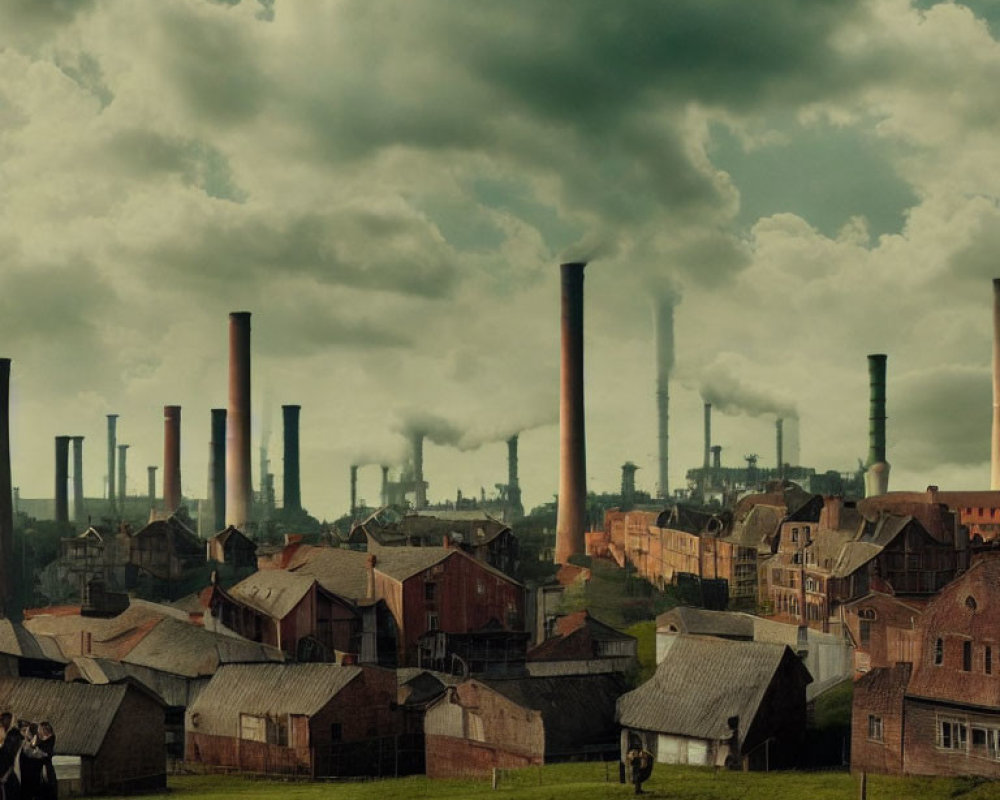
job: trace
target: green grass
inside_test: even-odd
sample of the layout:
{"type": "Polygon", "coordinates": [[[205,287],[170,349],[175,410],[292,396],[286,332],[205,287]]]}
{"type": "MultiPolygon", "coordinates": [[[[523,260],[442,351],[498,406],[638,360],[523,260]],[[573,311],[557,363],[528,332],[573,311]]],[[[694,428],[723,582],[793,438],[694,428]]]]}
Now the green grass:
{"type": "Polygon", "coordinates": [[[849,728],[851,724],[853,689],[853,681],[849,679],[832,687],[815,698],[814,728],[822,730],[835,727],[849,728]]]}
{"type": "Polygon", "coordinates": [[[656,624],[654,620],[636,623],[628,627],[624,632],[637,638],[637,655],[639,663],[639,672],[637,677],[636,686],[651,678],[656,669],[656,624]]]}
{"type": "MultiPolygon", "coordinates": [[[[297,783],[215,775],[171,776],[169,793],[143,796],[149,800],[207,800],[211,798],[244,797],[256,800],[416,800],[424,798],[458,798],[491,797],[501,800],[598,800],[631,796],[632,788],[617,783],[617,764],[587,763],[501,771],[499,789],[493,791],[489,777],[476,780],[430,780],[420,776],[394,780],[341,783],[297,783]]],[[[853,800],[858,797],[858,778],[845,772],[786,772],[764,773],[720,772],[707,768],[657,766],[645,788],[650,798],[675,798],[683,800],[853,800]]],[[[870,775],[868,781],[868,800],[936,800],[961,797],[965,800],[1000,800],[1000,783],[958,778],[917,779],[870,775]]]]}

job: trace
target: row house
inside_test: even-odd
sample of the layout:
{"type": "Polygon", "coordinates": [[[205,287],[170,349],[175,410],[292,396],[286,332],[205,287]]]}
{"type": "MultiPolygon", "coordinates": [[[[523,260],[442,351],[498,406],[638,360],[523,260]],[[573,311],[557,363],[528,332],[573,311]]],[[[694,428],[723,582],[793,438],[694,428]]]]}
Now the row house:
{"type": "Polygon", "coordinates": [[[924,775],[972,775],[1000,779],[1000,666],[997,662],[1000,640],[1000,557],[981,557],[968,570],[931,600],[916,624],[920,645],[913,662],[872,669],[857,682],[854,696],[852,727],[852,769],[924,775]]]}
{"type": "Polygon", "coordinates": [[[941,491],[938,486],[931,485],[923,492],[892,492],[870,500],[887,507],[905,503],[917,505],[941,505],[958,516],[959,524],[967,530],[971,541],[978,537],[980,541],[989,542],[1000,538],[1000,491],[994,490],[972,491],[941,491]]]}

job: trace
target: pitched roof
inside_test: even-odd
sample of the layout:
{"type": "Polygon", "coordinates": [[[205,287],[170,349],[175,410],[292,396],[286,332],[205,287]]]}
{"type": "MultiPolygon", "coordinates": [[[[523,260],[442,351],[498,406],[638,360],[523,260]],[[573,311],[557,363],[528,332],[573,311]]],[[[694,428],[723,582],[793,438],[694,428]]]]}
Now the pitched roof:
{"type": "Polygon", "coordinates": [[[656,617],[656,630],[674,625],[679,633],[694,634],[727,638],[736,638],[750,640],[754,639],[754,617],[738,612],[718,611],[682,606],[678,606],[656,617]]]}
{"type": "Polygon", "coordinates": [[[618,704],[618,719],[623,726],[650,731],[721,741],[731,735],[728,718],[739,716],[739,739],[743,739],[757,714],[766,691],[785,658],[789,658],[802,672],[802,686],[812,681],[805,668],[786,645],[738,641],[680,634],[650,680],[620,698],[618,704]]]}
{"type": "Polygon", "coordinates": [[[362,673],[362,667],[320,663],[293,663],[289,664],[234,664],[221,667],[188,710],[188,727],[204,734],[231,737],[238,736],[240,714],[267,715],[299,714],[309,716],[315,715],[339,692],[362,673]]]}
{"type": "Polygon", "coordinates": [[[67,662],[54,639],[50,637],[41,635],[37,636],[28,631],[24,626],[4,618],[0,618],[0,653],[12,655],[22,658],[55,661],[61,663],[67,662]]]}
{"type": "Polygon", "coordinates": [[[290,559],[286,567],[289,572],[314,577],[325,590],[352,601],[367,596],[367,553],[347,549],[302,545],[290,559]]]}
{"type": "Polygon", "coordinates": [[[67,668],[66,681],[83,680],[91,684],[104,685],[131,679],[139,683],[158,696],[168,706],[188,706],[191,695],[191,689],[187,678],[147,667],[105,659],[82,656],[73,659],[71,665],[67,668]]]}
{"type": "Polygon", "coordinates": [[[842,578],[847,577],[873,559],[883,550],[884,546],[869,542],[851,541],[845,543],[831,571],[833,577],[842,578]]]}
{"type": "Polygon", "coordinates": [[[46,720],[52,723],[56,736],[56,754],[95,756],[101,747],[128,689],[128,684],[122,683],[102,686],[27,678],[0,678],[0,708],[10,711],[15,717],[40,721],[46,720]]]}
{"type": "Polygon", "coordinates": [[[227,592],[235,599],[261,611],[279,621],[289,615],[309,592],[317,581],[314,577],[283,570],[268,569],[258,571],[231,587],[227,592]]]}

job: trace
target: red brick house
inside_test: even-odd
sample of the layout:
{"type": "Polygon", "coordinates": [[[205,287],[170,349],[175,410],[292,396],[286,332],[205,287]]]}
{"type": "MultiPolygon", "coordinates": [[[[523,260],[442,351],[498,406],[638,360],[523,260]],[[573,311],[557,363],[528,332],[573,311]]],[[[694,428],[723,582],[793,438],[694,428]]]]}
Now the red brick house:
{"type": "Polygon", "coordinates": [[[186,761],[259,773],[289,773],[315,776],[392,775],[395,752],[391,744],[402,731],[402,714],[396,707],[397,681],[393,671],[377,667],[343,666],[332,664],[232,664],[221,667],[186,712],[186,761]]]}
{"type": "Polygon", "coordinates": [[[1000,650],[1000,557],[982,557],[929,602],[919,621],[920,651],[908,675],[901,669],[876,669],[862,679],[865,691],[854,694],[852,764],[854,769],[930,775],[973,775],[1000,778],[1000,668],[996,660],[1000,650]],[[901,730],[901,745],[894,731],[901,730]],[[901,758],[894,753],[899,746],[901,758]]]}
{"type": "Polygon", "coordinates": [[[900,598],[878,592],[872,592],[867,595],[844,605],[842,609],[842,618],[848,635],[854,647],[854,668],[858,675],[879,667],[891,667],[899,663],[916,663],[920,656],[921,638],[918,626],[926,601],[918,598],[900,598]]]}
{"type": "Polygon", "coordinates": [[[588,610],[584,610],[556,618],[552,636],[527,652],[527,669],[532,676],[605,672],[617,671],[626,674],[634,674],[638,667],[636,638],[615,629],[590,616],[588,610]]]}

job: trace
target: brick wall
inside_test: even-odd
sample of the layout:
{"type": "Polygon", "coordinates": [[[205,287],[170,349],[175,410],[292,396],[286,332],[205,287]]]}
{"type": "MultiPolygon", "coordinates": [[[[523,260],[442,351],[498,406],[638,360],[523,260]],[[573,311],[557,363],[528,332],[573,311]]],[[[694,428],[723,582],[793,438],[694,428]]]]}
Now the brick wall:
{"type": "Polygon", "coordinates": [[[851,769],[857,771],[897,774],[901,772],[903,759],[904,704],[903,697],[909,672],[905,666],[892,669],[876,669],[855,683],[853,697],[851,736],[851,769]],[[881,722],[881,740],[878,736],[878,724],[873,731],[869,720],[870,716],[881,722]]]}
{"type": "Polygon", "coordinates": [[[544,762],[541,756],[512,752],[496,746],[464,739],[439,735],[427,735],[426,740],[426,762],[427,776],[433,778],[445,778],[488,774],[492,768],[517,768],[540,765],[544,762]]]}
{"type": "Polygon", "coordinates": [[[908,774],[929,775],[975,775],[995,779],[1000,778],[1000,761],[996,756],[996,750],[991,754],[989,747],[975,744],[974,730],[1000,730],[1000,711],[994,712],[967,709],[908,697],[905,702],[904,769],[908,774]],[[939,747],[939,726],[944,721],[960,723],[967,729],[965,747],[939,747]]]}
{"type": "Polygon", "coordinates": [[[92,762],[91,783],[84,789],[89,792],[146,790],[166,787],[166,759],[163,705],[142,691],[129,688],[97,755],[92,762]]]}

